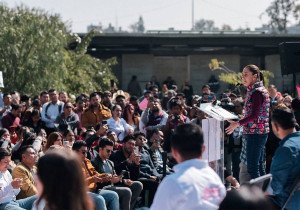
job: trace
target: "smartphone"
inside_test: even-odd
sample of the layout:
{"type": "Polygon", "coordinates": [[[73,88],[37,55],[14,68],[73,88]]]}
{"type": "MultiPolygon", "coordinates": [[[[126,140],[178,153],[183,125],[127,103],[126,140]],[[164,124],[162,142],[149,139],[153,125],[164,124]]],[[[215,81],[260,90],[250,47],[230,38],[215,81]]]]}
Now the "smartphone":
{"type": "Polygon", "coordinates": [[[128,172],[126,170],[122,170],[120,175],[118,176],[123,177],[124,177],[124,175],[128,172]]]}
{"type": "Polygon", "coordinates": [[[102,123],[102,125],[107,125],[107,121],[105,120],[103,120],[102,123]]]}
{"type": "Polygon", "coordinates": [[[69,141],[63,141],[63,145],[65,146],[69,146],[69,141]]]}
{"type": "Polygon", "coordinates": [[[139,149],[136,145],[134,148],[134,153],[135,155],[139,155],[140,153],[139,154],[139,149]]]}

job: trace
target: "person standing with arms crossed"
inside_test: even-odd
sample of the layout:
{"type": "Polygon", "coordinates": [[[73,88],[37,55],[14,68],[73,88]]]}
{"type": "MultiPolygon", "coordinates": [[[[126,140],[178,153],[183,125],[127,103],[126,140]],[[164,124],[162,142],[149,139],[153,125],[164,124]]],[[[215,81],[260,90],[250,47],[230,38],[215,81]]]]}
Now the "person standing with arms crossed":
{"type": "Polygon", "coordinates": [[[268,92],[264,86],[263,81],[263,76],[261,72],[257,66],[253,65],[248,65],[243,69],[242,76],[242,80],[245,87],[247,87],[247,93],[246,95],[244,109],[243,108],[244,117],[240,120],[236,122],[230,121],[230,125],[226,129],[226,134],[231,134],[236,127],[243,126],[243,134],[246,141],[246,148],[247,170],[250,175],[251,179],[256,178],[265,174],[264,159],[264,149],[267,139],[269,131],[269,116],[270,100],[268,92]]]}

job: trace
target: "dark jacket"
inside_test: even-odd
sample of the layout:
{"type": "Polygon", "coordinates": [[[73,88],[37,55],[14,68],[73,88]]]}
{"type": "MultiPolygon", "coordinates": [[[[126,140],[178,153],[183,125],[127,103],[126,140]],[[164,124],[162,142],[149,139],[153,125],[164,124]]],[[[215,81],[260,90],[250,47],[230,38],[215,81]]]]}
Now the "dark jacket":
{"type": "Polygon", "coordinates": [[[142,148],[140,152],[141,157],[140,166],[140,178],[149,178],[151,176],[161,177],[161,176],[157,171],[151,159],[151,157],[149,153],[146,149],[142,148]]]}
{"type": "MultiPolygon", "coordinates": [[[[104,171],[103,166],[103,162],[99,155],[97,155],[94,160],[90,161],[92,162],[92,164],[97,172],[101,174],[104,173],[108,173],[104,171]]],[[[114,169],[114,164],[111,160],[107,160],[109,168],[110,168],[111,174],[116,174],[115,170],[114,169]]],[[[104,188],[102,187],[112,184],[109,182],[105,182],[107,183],[98,183],[97,186],[99,188],[104,188]]]]}
{"type": "Polygon", "coordinates": [[[123,177],[125,178],[129,178],[134,181],[135,181],[139,178],[140,170],[140,165],[137,165],[133,163],[129,163],[123,152],[123,149],[117,151],[113,154],[112,154],[110,158],[114,163],[116,173],[119,174],[123,171],[121,170],[125,170],[129,172],[128,177],[123,177]]]}
{"type": "Polygon", "coordinates": [[[73,112],[67,117],[66,117],[64,112],[57,117],[56,122],[56,123],[60,125],[58,125],[58,129],[63,132],[64,132],[68,129],[71,129],[73,131],[77,128],[78,130],[79,126],[79,118],[77,114],[73,112]]]}

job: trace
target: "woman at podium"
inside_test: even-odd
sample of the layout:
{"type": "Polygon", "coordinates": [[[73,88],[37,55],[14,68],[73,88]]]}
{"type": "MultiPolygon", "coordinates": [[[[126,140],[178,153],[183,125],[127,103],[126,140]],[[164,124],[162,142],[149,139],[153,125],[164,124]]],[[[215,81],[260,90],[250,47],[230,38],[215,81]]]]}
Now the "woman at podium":
{"type": "Polygon", "coordinates": [[[269,115],[270,101],[268,92],[263,83],[263,76],[261,72],[257,66],[253,65],[248,65],[243,68],[242,77],[243,85],[247,88],[247,92],[245,100],[245,104],[243,109],[243,113],[244,117],[237,122],[229,121],[230,125],[226,129],[226,134],[231,134],[236,127],[243,126],[243,134],[246,141],[246,150],[247,166],[247,170],[251,178],[252,179],[256,178],[265,174],[264,159],[264,149],[267,139],[269,131],[269,115]]]}

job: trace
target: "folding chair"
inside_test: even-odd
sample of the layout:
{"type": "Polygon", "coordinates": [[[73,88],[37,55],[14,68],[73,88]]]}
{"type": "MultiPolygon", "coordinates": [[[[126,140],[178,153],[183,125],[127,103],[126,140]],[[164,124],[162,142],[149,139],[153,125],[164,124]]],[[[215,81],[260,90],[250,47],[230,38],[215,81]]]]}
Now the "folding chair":
{"type": "Polygon", "coordinates": [[[288,198],[281,209],[281,210],[285,210],[285,208],[290,200],[293,196],[296,191],[300,190],[300,178],[298,175],[298,177],[295,181],[292,188],[291,187],[291,191],[288,198]]]}
{"type": "Polygon", "coordinates": [[[270,185],[272,178],[272,174],[268,174],[264,175],[254,179],[251,179],[249,182],[250,185],[254,185],[257,186],[262,189],[263,193],[264,192],[268,189],[269,184],[270,185]]]}

